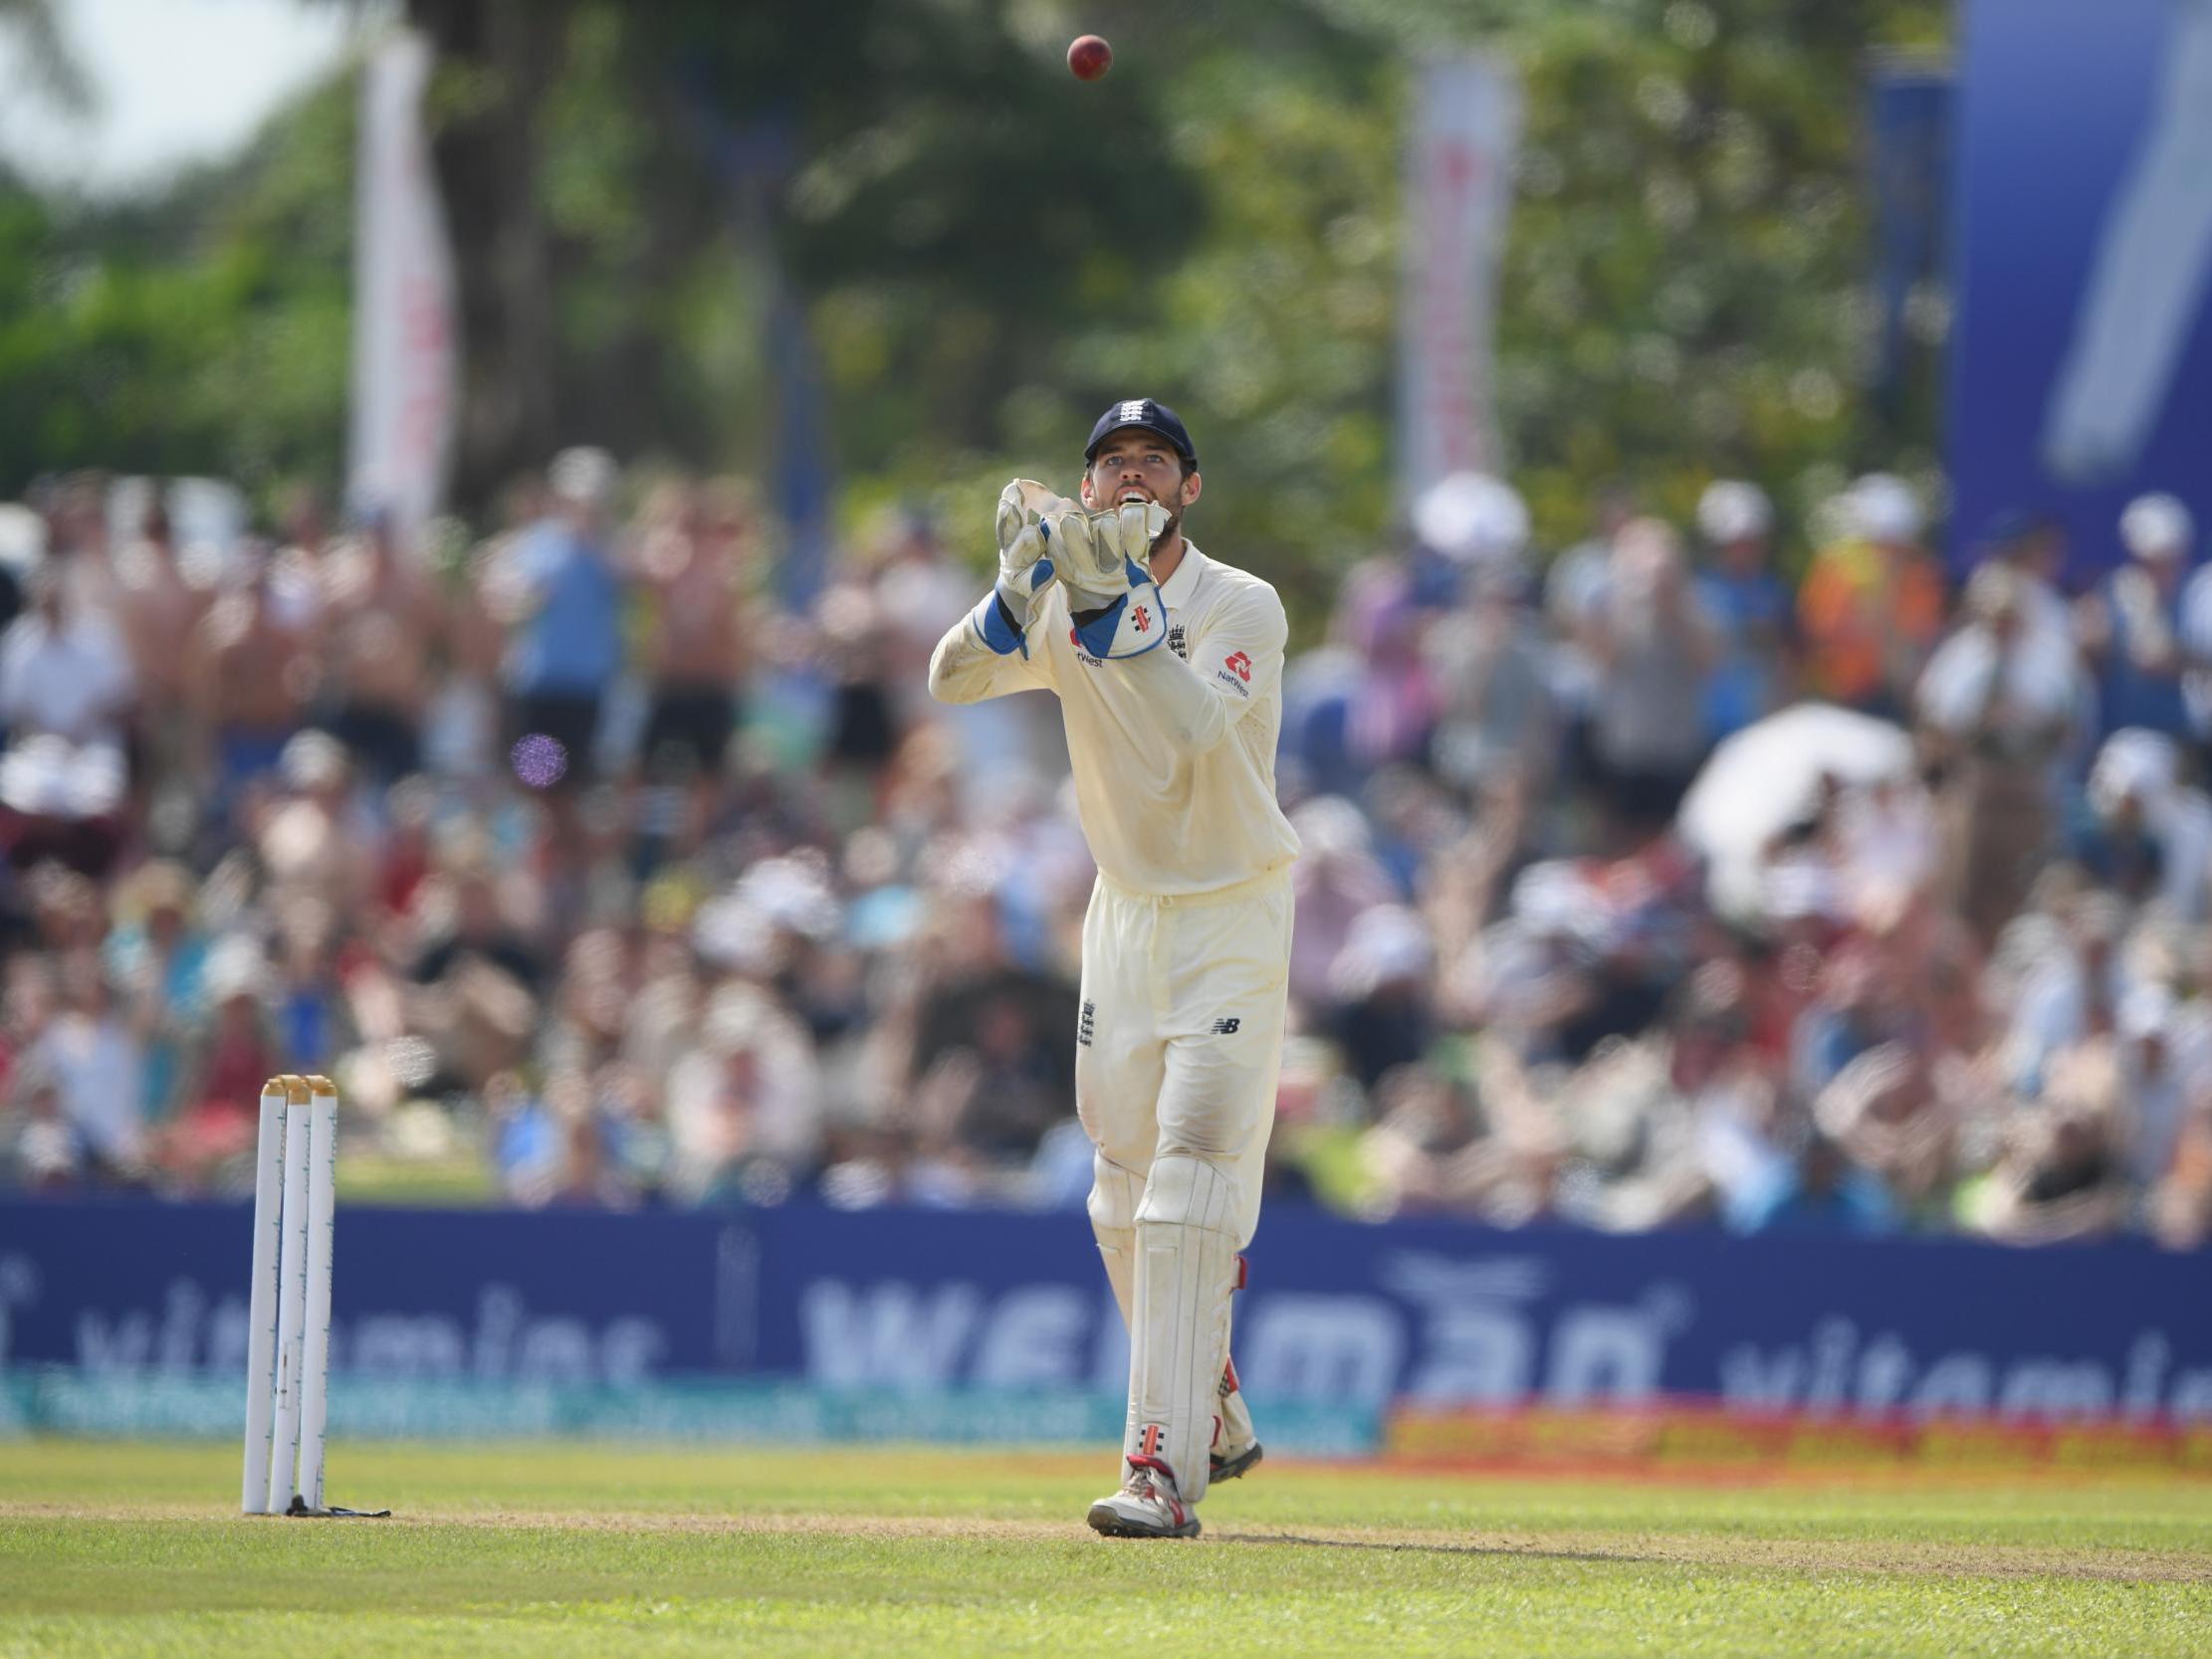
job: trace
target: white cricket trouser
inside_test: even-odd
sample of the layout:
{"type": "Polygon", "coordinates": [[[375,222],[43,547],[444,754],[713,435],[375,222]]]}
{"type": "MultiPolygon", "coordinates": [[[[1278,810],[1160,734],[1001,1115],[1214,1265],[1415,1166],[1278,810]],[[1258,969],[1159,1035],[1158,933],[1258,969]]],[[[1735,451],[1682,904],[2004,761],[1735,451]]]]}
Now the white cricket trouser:
{"type": "Polygon", "coordinates": [[[1130,1405],[1124,1455],[1153,1455],[1170,1465],[1185,1503],[1204,1495],[1228,1343],[1228,1312],[1238,1253],[1254,1233],[1283,1041],[1293,898],[1286,868],[1215,893],[1185,897],[1139,896],[1100,878],[1086,913],[1076,1072],[1078,1114],[1096,1148],[1089,1211],[1104,1263],[1131,1333],[1130,1405]]]}

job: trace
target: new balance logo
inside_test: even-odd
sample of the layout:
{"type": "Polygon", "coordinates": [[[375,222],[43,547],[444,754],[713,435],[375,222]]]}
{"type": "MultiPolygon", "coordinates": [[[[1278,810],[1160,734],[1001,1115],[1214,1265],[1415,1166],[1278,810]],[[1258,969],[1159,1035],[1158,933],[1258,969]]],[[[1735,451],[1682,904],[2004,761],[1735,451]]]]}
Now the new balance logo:
{"type": "Polygon", "coordinates": [[[1086,1000],[1082,1003],[1080,1011],[1077,1042],[1081,1046],[1092,1046],[1094,1034],[1094,1025],[1095,1003],[1086,1000]]]}
{"type": "Polygon", "coordinates": [[[1213,1034],[1225,1035],[1232,1035],[1237,1033],[1240,1027],[1240,1019],[1231,1017],[1217,1020],[1211,1029],[1213,1034]]]}

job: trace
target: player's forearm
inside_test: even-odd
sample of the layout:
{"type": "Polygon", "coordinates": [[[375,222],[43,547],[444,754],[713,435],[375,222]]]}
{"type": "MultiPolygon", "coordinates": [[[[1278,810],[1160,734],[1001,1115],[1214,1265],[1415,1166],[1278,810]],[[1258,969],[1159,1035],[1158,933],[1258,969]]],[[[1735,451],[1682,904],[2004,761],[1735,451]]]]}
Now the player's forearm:
{"type": "Polygon", "coordinates": [[[933,652],[928,672],[928,691],[939,702],[956,705],[977,703],[993,696],[994,672],[996,656],[978,636],[971,615],[963,615],[943,636],[933,652]]]}
{"type": "Polygon", "coordinates": [[[1166,738],[1178,752],[1190,758],[1205,754],[1219,744],[1234,724],[1234,712],[1200,676],[1192,666],[1170,650],[1157,649],[1114,665],[1141,680],[1154,708],[1159,711],[1166,738]]]}

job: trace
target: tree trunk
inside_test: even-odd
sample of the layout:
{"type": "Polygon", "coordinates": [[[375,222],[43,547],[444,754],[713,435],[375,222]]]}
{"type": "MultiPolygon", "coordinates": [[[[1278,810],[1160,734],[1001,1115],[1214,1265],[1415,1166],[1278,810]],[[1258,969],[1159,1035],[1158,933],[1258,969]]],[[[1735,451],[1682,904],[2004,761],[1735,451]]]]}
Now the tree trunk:
{"type": "Polygon", "coordinates": [[[560,437],[555,400],[552,244],[540,196],[536,134],[540,107],[556,71],[569,0],[407,0],[407,19],[430,39],[442,68],[458,69],[462,98],[432,98],[432,155],[453,238],[463,353],[460,410],[451,497],[460,512],[480,516],[507,481],[542,468],[560,437]]]}

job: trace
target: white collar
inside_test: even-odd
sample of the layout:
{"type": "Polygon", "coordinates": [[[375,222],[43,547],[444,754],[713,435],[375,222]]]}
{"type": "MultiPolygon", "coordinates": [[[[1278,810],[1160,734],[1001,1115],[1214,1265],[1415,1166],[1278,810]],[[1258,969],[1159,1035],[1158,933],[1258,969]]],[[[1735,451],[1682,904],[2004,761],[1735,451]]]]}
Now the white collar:
{"type": "Polygon", "coordinates": [[[1200,568],[1209,562],[1204,554],[1186,537],[1183,555],[1176,569],[1161,587],[1162,599],[1173,609],[1181,607],[1189,598],[1198,579],[1200,568]]]}

